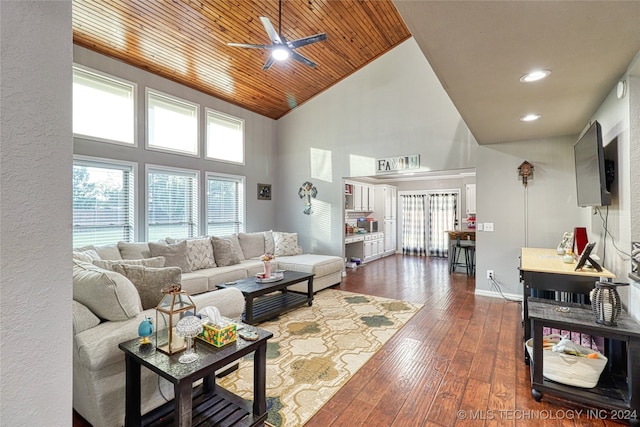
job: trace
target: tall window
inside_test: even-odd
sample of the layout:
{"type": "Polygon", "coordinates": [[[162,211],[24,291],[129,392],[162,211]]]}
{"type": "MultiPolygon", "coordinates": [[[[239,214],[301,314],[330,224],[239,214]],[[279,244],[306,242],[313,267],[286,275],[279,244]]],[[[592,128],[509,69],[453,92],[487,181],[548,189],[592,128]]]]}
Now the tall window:
{"type": "Polygon", "coordinates": [[[198,143],[198,105],[156,92],[147,89],[147,144],[149,148],[183,154],[199,156],[198,143]]]}
{"type": "Polygon", "coordinates": [[[79,67],[74,65],[73,72],[73,131],[75,135],[104,141],[136,145],[135,134],[135,84],[131,83],[79,67]]]}
{"type": "Polygon", "coordinates": [[[207,176],[207,234],[217,236],[245,231],[244,216],[244,177],[208,173],[207,176]]]}
{"type": "Polygon", "coordinates": [[[242,164],[244,163],[244,121],[240,119],[235,118],[207,109],[206,112],[207,128],[206,139],[206,157],[213,159],[242,164]]]}
{"type": "Polygon", "coordinates": [[[457,223],[457,210],[458,212],[457,202],[459,194],[456,192],[442,192],[440,193],[431,193],[429,196],[429,255],[434,256],[443,257],[448,256],[448,252],[449,240],[446,231],[454,230],[457,223]]]}
{"type": "Polygon", "coordinates": [[[74,248],[92,244],[111,244],[120,241],[134,242],[134,170],[132,165],[114,163],[105,161],[83,160],[78,159],[73,162],[73,242],[74,248]]]}
{"type": "Polygon", "coordinates": [[[198,172],[155,167],[150,167],[147,172],[147,204],[148,241],[156,241],[167,237],[178,238],[194,237],[198,235],[198,199],[197,194],[198,172]]]}

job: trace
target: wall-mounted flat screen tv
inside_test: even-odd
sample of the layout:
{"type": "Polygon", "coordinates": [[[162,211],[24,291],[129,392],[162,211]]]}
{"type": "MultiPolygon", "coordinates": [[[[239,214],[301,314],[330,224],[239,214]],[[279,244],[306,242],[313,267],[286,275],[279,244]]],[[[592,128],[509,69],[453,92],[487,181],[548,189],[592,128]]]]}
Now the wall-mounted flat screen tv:
{"type": "Polygon", "coordinates": [[[607,206],[611,204],[611,195],[607,188],[605,169],[605,162],[601,126],[596,120],[575,144],[574,149],[577,195],[577,200],[578,206],[584,207],[589,206],[607,206]]]}

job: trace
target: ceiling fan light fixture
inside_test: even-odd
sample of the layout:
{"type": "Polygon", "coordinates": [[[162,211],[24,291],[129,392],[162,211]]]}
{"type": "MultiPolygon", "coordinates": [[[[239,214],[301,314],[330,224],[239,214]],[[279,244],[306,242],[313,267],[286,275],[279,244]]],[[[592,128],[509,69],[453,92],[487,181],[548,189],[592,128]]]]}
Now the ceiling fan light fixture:
{"type": "Polygon", "coordinates": [[[283,61],[289,58],[290,54],[288,49],[284,47],[277,47],[272,50],[272,55],[274,59],[279,61],[283,61]]]}
{"type": "Polygon", "coordinates": [[[551,74],[551,70],[545,69],[541,70],[535,70],[521,76],[520,81],[526,83],[538,81],[543,79],[547,77],[551,74]]]}
{"type": "Polygon", "coordinates": [[[541,116],[540,114],[536,114],[532,113],[521,117],[520,120],[524,122],[529,122],[538,120],[541,116]]]}

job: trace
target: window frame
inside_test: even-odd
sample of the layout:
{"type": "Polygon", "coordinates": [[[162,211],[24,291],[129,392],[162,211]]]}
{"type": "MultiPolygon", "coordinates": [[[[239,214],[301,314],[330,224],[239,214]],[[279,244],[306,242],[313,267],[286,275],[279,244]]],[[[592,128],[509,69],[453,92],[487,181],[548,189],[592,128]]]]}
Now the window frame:
{"type": "Polygon", "coordinates": [[[206,159],[235,165],[245,165],[246,161],[246,142],[245,121],[244,119],[227,114],[221,112],[207,107],[205,108],[204,123],[205,128],[204,147],[204,156],[206,159]],[[218,117],[239,123],[241,127],[242,161],[239,162],[230,160],[222,159],[209,155],[209,116],[210,114],[218,117]]]}
{"type": "MultiPolygon", "coordinates": [[[[144,227],[145,231],[146,241],[151,241],[149,230],[149,222],[150,218],[149,211],[149,173],[163,173],[186,176],[191,176],[194,182],[195,188],[192,192],[195,198],[191,205],[193,205],[191,214],[195,216],[195,221],[191,228],[193,235],[187,237],[189,238],[198,236],[200,232],[200,192],[199,188],[200,184],[200,170],[173,167],[169,166],[153,164],[145,164],[145,194],[144,207],[145,223],[144,227]]],[[[165,236],[161,239],[168,237],[183,238],[179,236],[165,236]]]]}
{"type": "Polygon", "coordinates": [[[201,158],[200,108],[200,104],[177,97],[152,88],[146,87],[145,90],[145,149],[153,151],[197,158],[201,158]],[[183,105],[186,107],[194,107],[196,122],[195,127],[196,135],[195,133],[196,145],[195,143],[196,152],[194,153],[186,151],[155,146],[150,144],[150,121],[149,102],[150,96],[156,96],[160,98],[165,98],[167,101],[183,105]]]}
{"type": "Polygon", "coordinates": [[[246,232],[246,220],[247,198],[246,177],[242,175],[238,175],[215,172],[205,172],[205,186],[204,191],[206,199],[204,202],[204,219],[203,224],[205,229],[204,231],[206,235],[218,236],[209,232],[209,181],[213,179],[231,181],[242,184],[241,207],[238,212],[241,216],[241,220],[236,222],[242,225],[240,230],[233,232],[236,233],[242,233],[246,232]]]}
{"type": "MultiPolygon", "coordinates": [[[[73,137],[86,140],[104,143],[114,144],[129,147],[139,147],[138,130],[138,84],[134,82],[118,77],[109,74],[77,63],[73,63],[72,68],[72,85],[73,83],[74,74],[76,70],[86,74],[94,75],[105,80],[110,80],[122,85],[131,86],[132,90],[133,108],[133,143],[105,138],[73,132],[73,124],[72,127],[73,137]]],[[[72,118],[73,116],[73,93],[72,95],[72,118]]]]}
{"type": "MultiPolygon", "coordinates": [[[[132,231],[129,234],[129,242],[133,242],[137,241],[139,231],[138,222],[138,205],[139,198],[137,180],[138,182],[138,164],[134,162],[123,161],[107,158],[79,155],[73,155],[72,174],[74,167],[79,166],[108,169],[114,169],[128,171],[132,177],[132,183],[129,190],[129,200],[130,210],[127,215],[131,222],[130,226],[132,231]]],[[[72,218],[72,243],[73,243],[74,227],[72,218]]],[[[73,218],[73,203],[74,201],[72,197],[72,216],[73,218]]],[[[92,244],[100,245],[101,243],[93,242],[92,244]]],[[[77,247],[74,243],[72,247],[77,247]]],[[[118,242],[112,242],[113,245],[118,242]]]]}

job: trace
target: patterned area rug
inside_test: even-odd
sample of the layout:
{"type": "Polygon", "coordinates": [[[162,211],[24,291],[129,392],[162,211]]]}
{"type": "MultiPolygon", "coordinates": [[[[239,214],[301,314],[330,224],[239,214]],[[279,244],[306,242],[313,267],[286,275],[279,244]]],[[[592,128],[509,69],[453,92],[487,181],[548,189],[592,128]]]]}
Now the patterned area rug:
{"type": "MultiPolygon", "coordinates": [[[[267,390],[268,423],[276,427],[302,426],[381,348],[383,344],[399,330],[423,305],[330,289],[326,289],[315,295],[312,307],[305,306],[284,314],[277,319],[259,324],[258,327],[271,331],[275,336],[268,341],[267,358],[267,390]]],[[[253,399],[253,369],[252,356],[241,360],[239,369],[231,374],[218,380],[219,385],[249,400],[253,399]]]]}

